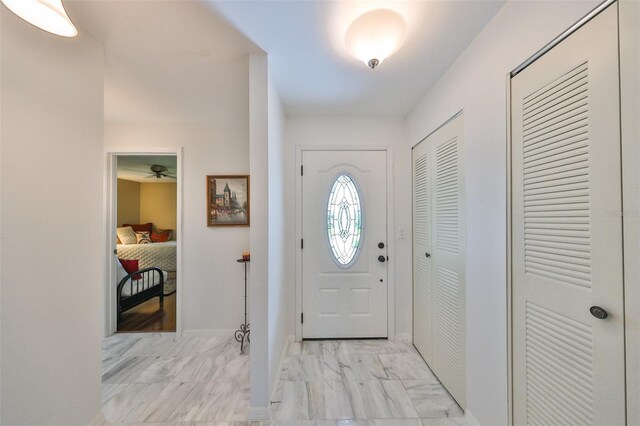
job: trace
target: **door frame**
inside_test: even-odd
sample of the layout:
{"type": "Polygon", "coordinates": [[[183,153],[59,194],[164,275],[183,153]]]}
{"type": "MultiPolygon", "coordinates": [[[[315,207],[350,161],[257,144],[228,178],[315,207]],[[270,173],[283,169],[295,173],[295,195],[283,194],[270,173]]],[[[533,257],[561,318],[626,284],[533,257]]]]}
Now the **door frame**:
{"type": "MultiPolygon", "coordinates": [[[[506,212],[507,216],[506,227],[507,232],[506,249],[506,289],[507,297],[506,301],[507,325],[507,393],[508,425],[514,425],[514,413],[513,400],[514,396],[513,381],[514,374],[513,369],[513,286],[512,263],[512,243],[513,239],[512,232],[512,159],[511,98],[511,81],[516,75],[574,33],[610,6],[619,0],[604,0],[604,1],[536,52],[506,75],[506,159],[506,212]]],[[[628,286],[625,279],[624,285],[625,293],[628,286]]],[[[625,341],[627,340],[625,329],[625,341]]]]}
{"type": "Polygon", "coordinates": [[[302,177],[300,172],[302,165],[302,156],[305,151],[386,151],[387,195],[387,242],[389,262],[394,267],[388,267],[387,272],[387,340],[395,340],[395,256],[394,211],[392,207],[394,203],[394,178],[393,171],[394,159],[392,146],[296,146],[296,165],[294,171],[296,177],[295,200],[295,239],[294,243],[296,248],[295,295],[295,335],[296,341],[302,341],[303,325],[300,320],[303,306],[303,290],[302,249],[299,242],[302,238],[302,177]]]}
{"type": "MultiPolygon", "coordinates": [[[[105,273],[103,286],[105,297],[103,320],[103,328],[104,338],[113,335],[117,330],[117,307],[115,301],[115,295],[114,286],[109,284],[115,282],[116,270],[113,260],[113,254],[116,249],[116,243],[114,237],[117,226],[117,166],[116,157],[124,155],[160,155],[175,156],[177,167],[176,173],[177,193],[176,229],[177,237],[176,265],[177,269],[176,278],[177,282],[182,283],[182,276],[183,264],[182,259],[183,237],[183,225],[182,220],[183,214],[183,148],[142,148],[120,147],[105,147],[104,154],[104,195],[103,202],[104,220],[105,250],[103,254],[105,265],[104,269],[105,273]]],[[[182,310],[183,292],[182,288],[176,293],[176,333],[168,332],[162,334],[173,334],[177,337],[182,336],[182,310]]]]}

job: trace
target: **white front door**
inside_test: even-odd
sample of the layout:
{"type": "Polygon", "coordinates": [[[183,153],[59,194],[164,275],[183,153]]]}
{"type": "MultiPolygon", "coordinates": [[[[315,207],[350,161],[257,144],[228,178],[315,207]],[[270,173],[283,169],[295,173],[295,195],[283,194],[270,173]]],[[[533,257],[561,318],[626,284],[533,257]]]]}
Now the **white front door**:
{"type": "Polygon", "coordinates": [[[302,182],[302,236],[303,338],[352,338],[387,337],[387,160],[386,151],[303,151],[302,158],[303,171],[302,182]]]}
{"type": "Polygon", "coordinates": [[[514,424],[620,425],[625,423],[624,317],[623,305],[622,244],[621,194],[620,136],[617,7],[615,3],[512,79],[512,242],[513,378],[514,424]]]}

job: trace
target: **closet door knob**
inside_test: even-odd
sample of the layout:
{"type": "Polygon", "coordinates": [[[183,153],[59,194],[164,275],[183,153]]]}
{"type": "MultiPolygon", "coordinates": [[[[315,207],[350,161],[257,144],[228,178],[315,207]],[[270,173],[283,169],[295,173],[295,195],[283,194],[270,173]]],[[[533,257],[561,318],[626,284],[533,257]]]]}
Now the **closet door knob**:
{"type": "Polygon", "coordinates": [[[381,255],[379,256],[378,257],[378,261],[382,263],[384,263],[386,260],[385,256],[381,255]]]}
{"type": "Polygon", "coordinates": [[[608,312],[604,309],[598,306],[594,306],[590,307],[590,312],[595,318],[603,320],[607,318],[608,316],[608,312]]]}
{"type": "Polygon", "coordinates": [[[429,253],[425,253],[425,257],[428,258],[432,257],[431,256],[431,254],[429,253]]]}

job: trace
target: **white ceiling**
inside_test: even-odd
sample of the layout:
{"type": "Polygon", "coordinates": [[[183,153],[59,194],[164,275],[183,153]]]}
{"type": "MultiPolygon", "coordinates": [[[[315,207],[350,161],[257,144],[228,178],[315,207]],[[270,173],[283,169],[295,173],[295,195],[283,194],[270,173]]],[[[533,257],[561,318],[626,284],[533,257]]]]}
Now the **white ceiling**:
{"type": "Polygon", "coordinates": [[[247,53],[261,51],[254,44],[199,0],[65,0],[65,6],[70,16],[81,32],[87,32],[105,46],[105,121],[154,121],[165,120],[188,121],[208,121],[223,106],[232,110],[245,109],[248,102],[248,69],[245,77],[236,75],[236,67],[220,66],[230,62],[246,62],[247,53]]]}
{"type": "Polygon", "coordinates": [[[245,61],[248,53],[263,50],[267,52],[275,84],[289,114],[405,116],[501,7],[505,0],[437,1],[426,0],[366,1],[285,0],[231,1],[196,0],[67,0],[65,4],[74,22],[105,45],[105,113],[107,121],[155,120],[161,117],[179,120],[207,121],[219,106],[220,99],[230,102],[248,102],[237,92],[249,89],[224,82],[238,79],[237,70],[219,65],[231,61],[245,61]],[[369,10],[382,7],[392,8],[404,16],[408,25],[408,37],[404,46],[374,71],[346,54],[343,41],[346,28],[359,15],[369,10]]]}
{"type": "Polygon", "coordinates": [[[252,41],[269,54],[269,61],[279,93],[289,113],[293,114],[356,115],[379,115],[406,116],[425,93],[441,76],[501,7],[505,1],[472,0],[468,1],[395,0],[389,1],[346,1],[209,1],[209,5],[224,16],[252,41]],[[407,39],[403,47],[374,70],[348,55],[344,45],[344,36],[350,23],[365,12],[376,8],[387,8],[397,11],[405,18],[408,28],[407,39]]]}
{"type": "Polygon", "coordinates": [[[147,155],[143,156],[139,155],[126,155],[117,157],[117,178],[142,183],[176,183],[175,179],[162,178],[158,179],[149,172],[152,165],[161,165],[167,167],[167,174],[176,176],[177,168],[177,160],[176,156],[168,155],[147,155]]]}

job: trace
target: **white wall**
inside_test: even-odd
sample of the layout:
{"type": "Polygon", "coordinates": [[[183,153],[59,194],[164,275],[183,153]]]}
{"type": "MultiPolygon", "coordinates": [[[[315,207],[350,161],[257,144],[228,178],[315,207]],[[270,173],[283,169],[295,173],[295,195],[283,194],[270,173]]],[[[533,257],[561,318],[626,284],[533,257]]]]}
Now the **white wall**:
{"type": "Polygon", "coordinates": [[[408,150],[459,110],[464,109],[466,157],[467,235],[467,337],[468,410],[482,424],[490,425],[507,424],[506,228],[506,74],[593,8],[598,1],[558,1],[554,2],[508,2],[415,108],[408,118],[408,150]]]}
{"type": "Polygon", "coordinates": [[[1,366],[2,424],[87,424],[100,412],[102,274],[102,254],[104,249],[102,200],[103,94],[103,54],[101,46],[82,32],[77,38],[69,40],[48,34],[26,23],[3,9],[1,58],[2,76],[0,91],[2,106],[0,198],[2,202],[1,283],[2,362],[1,366]]]}
{"type": "Polygon", "coordinates": [[[294,277],[289,265],[294,257],[286,238],[287,223],[283,213],[286,209],[285,196],[292,188],[291,182],[285,179],[285,168],[287,153],[284,137],[284,128],[286,119],[278,93],[273,81],[270,69],[268,69],[268,209],[268,249],[269,255],[268,278],[269,370],[269,388],[272,394],[283,353],[286,346],[288,336],[294,334],[293,313],[294,300],[292,291],[294,277]]]}
{"type": "Polygon", "coordinates": [[[251,338],[250,378],[251,382],[250,408],[249,415],[250,419],[268,418],[269,402],[269,320],[268,311],[269,247],[268,236],[269,232],[268,213],[269,206],[268,151],[268,70],[267,56],[263,53],[250,54],[249,88],[250,130],[250,166],[252,181],[250,190],[252,217],[250,238],[251,256],[249,284],[250,288],[251,338]]]}
{"type": "Polygon", "coordinates": [[[284,139],[284,127],[286,119],[279,96],[269,73],[268,56],[263,53],[250,54],[250,149],[252,210],[255,214],[251,229],[251,255],[250,294],[252,323],[251,328],[251,407],[249,413],[250,419],[263,419],[269,416],[270,397],[275,384],[288,335],[293,334],[292,309],[293,301],[292,290],[293,276],[287,267],[290,259],[286,239],[287,222],[283,212],[286,208],[285,199],[290,183],[285,178],[286,149],[284,139]]]}
{"type": "MultiPolygon", "coordinates": [[[[393,175],[388,177],[394,182],[393,191],[389,198],[392,229],[389,230],[389,273],[395,277],[395,330],[389,330],[390,335],[411,333],[412,315],[411,309],[412,303],[411,241],[409,237],[403,239],[399,237],[398,227],[404,227],[408,237],[410,233],[411,221],[411,195],[410,152],[406,149],[405,122],[404,118],[370,117],[325,117],[288,116],[286,124],[287,157],[286,166],[286,179],[290,184],[295,183],[299,172],[295,167],[296,147],[368,147],[392,147],[389,155],[393,156],[393,175]]],[[[296,220],[296,198],[295,187],[287,189],[285,216],[285,223],[290,224],[287,228],[287,240],[292,260],[299,243],[296,239],[294,224],[296,220]]],[[[295,274],[296,263],[292,261],[288,263],[288,274],[295,274]]],[[[294,318],[294,323],[299,324],[298,318],[294,318]]]]}
{"type": "MultiPolygon", "coordinates": [[[[177,285],[182,299],[182,327],[185,334],[227,333],[237,329],[243,320],[244,268],[235,261],[249,248],[249,227],[207,227],[206,216],[206,176],[217,174],[249,174],[248,95],[247,91],[248,65],[246,58],[242,61],[228,65],[237,67],[237,80],[224,83],[236,86],[239,102],[230,102],[226,108],[221,102],[219,113],[207,122],[105,122],[105,147],[154,148],[183,148],[183,206],[182,223],[183,227],[182,244],[182,281],[177,285]]],[[[252,207],[252,223],[256,214],[252,207]]]]}

